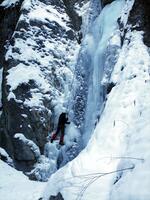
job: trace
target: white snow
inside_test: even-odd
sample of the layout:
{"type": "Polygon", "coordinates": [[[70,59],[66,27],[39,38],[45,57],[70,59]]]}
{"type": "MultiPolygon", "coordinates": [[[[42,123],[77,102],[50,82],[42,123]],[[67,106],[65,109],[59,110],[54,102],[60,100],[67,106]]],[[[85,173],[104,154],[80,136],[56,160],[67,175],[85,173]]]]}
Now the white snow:
{"type": "Polygon", "coordinates": [[[69,29],[66,25],[66,21],[63,20],[68,17],[66,16],[68,15],[63,14],[65,13],[62,14],[56,10],[56,9],[51,6],[47,6],[47,9],[46,11],[44,8],[38,7],[34,10],[31,12],[30,12],[29,16],[30,20],[37,20],[45,22],[45,23],[50,22],[55,22],[59,24],[59,25],[63,27],[67,30],[69,30],[69,29]],[[48,10],[48,8],[49,8],[51,9],[48,10]]]}
{"type": "Polygon", "coordinates": [[[20,172],[9,166],[7,164],[0,160],[0,199],[5,200],[38,200],[41,196],[41,194],[46,184],[44,183],[34,181],[30,181],[22,172],[20,172]]]}
{"type": "Polygon", "coordinates": [[[90,1],[88,1],[86,2],[85,0],[84,4],[78,3],[78,1],[75,5],[75,9],[79,16],[85,17],[84,16],[86,13],[87,15],[87,11],[89,10],[90,5],[90,1]]]}
{"type": "Polygon", "coordinates": [[[135,1],[136,0],[127,0],[123,11],[121,17],[121,21],[125,27],[127,25],[128,27],[127,23],[129,14],[132,8],[135,1]]]}
{"type": "Polygon", "coordinates": [[[14,67],[8,70],[9,74],[7,77],[7,84],[11,86],[10,89],[10,91],[12,91],[16,89],[17,87],[23,83],[27,84],[30,80],[34,80],[39,87],[40,88],[46,92],[49,91],[49,86],[47,82],[41,74],[41,70],[40,72],[39,68],[27,66],[21,63],[14,67]]]}
{"type": "Polygon", "coordinates": [[[51,157],[46,157],[43,155],[39,157],[41,158],[39,158],[37,163],[34,165],[34,169],[29,172],[29,174],[34,174],[34,175],[38,181],[48,181],[48,179],[51,175],[52,174],[55,172],[56,172],[57,168],[57,163],[58,151],[54,146],[53,144],[49,143],[47,145],[46,143],[46,148],[49,153],[45,156],[51,155],[51,157]]]}
{"type": "Polygon", "coordinates": [[[43,108],[44,107],[43,104],[43,100],[42,102],[43,98],[43,97],[41,93],[35,92],[36,93],[32,93],[32,97],[28,99],[27,98],[24,102],[24,105],[31,107],[31,108],[35,107],[39,107],[43,108]]]}
{"type": "MultiPolygon", "coordinates": [[[[44,76],[38,67],[31,66],[27,66],[21,63],[7,71],[9,72],[9,73],[7,77],[7,83],[10,87],[10,92],[8,96],[8,100],[10,100],[12,98],[16,100],[18,102],[23,102],[20,100],[18,100],[13,92],[19,86],[22,84],[26,84],[25,85],[29,84],[30,79],[31,80],[35,82],[35,83],[41,91],[45,93],[50,91],[50,86],[48,82],[44,76]]],[[[42,106],[43,102],[42,103],[43,97],[43,96],[39,90],[35,90],[33,91],[32,92],[32,97],[29,98],[24,101],[24,105],[31,107],[42,106]]]]}
{"type": "Polygon", "coordinates": [[[21,0],[4,0],[0,5],[0,7],[3,7],[8,8],[12,6],[16,6],[14,5],[20,1],[21,0]]]}
{"type": "Polygon", "coordinates": [[[133,199],[142,200],[140,199],[148,200],[150,196],[149,188],[150,182],[150,173],[149,169],[150,163],[150,152],[149,154],[150,137],[149,133],[150,127],[148,120],[150,114],[149,101],[150,96],[148,92],[150,88],[150,78],[149,74],[150,64],[150,57],[148,48],[143,44],[142,32],[137,32],[135,31],[127,34],[126,38],[131,40],[130,44],[125,43],[119,58],[118,62],[112,75],[112,80],[117,82],[117,87],[120,92],[122,101],[121,100],[121,105],[120,112],[122,112],[122,120],[124,124],[126,123],[127,130],[126,135],[127,141],[125,140],[123,141],[127,143],[127,145],[124,155],[127,156],[137,157],[145,160],[142,164],[138,163],[133,171],[133,173],[125,175],[123,177],[118,184],[116,184],[112,190],[112,199],[120,200],[120,193],[122,193],[122,199],[133,199]],[[124,67],[123,71],[118,71],[119,66],[124,67]],[[129,185],[131,189],[125,190],[129,186],[129,185]],[[141,188],[138,191],[137,188],[141,188]]]}
{"type": "Polygon", "coordinates": [[[81,135],[79,130],[72,121],[71,124],[66,127],[65,132],[65,138],[64,136],[65,145],[69,147],[70,146],[72,146],[74,141],[79,142],[79,139],[81,135]]]}
{"type": "Polygon", "coordinates": [[[7,163],[8,164],[11,166],[15,165],[13,163],[13,161],[5,150],[6,149],[4,149],[0,147],[0,158],[1,156],[5,157],[5,160],[7,163]]]}
{"type": "Polygon", "coordinates": [[[8,155],[6,151],[2,148],[0,146],[0,155],[2,155],[6,157],[8,157],[8,155]]]}

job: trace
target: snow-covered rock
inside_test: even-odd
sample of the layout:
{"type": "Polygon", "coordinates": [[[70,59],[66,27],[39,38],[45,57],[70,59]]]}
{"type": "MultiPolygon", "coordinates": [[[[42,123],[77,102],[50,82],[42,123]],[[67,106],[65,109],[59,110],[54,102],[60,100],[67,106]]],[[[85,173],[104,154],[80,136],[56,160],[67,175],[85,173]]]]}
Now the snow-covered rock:
{"type": "Polygon", "coordinates": [[[27,139],[22,133],[16,133],[14,136],[14,137],[17,141],[18,142],[18,146],[22,146],[20,145],[24,146],[24,151],[20,152],[21,151],[17,152],[18,154],[18,159],[21,160],[25,160],[23,159],[29,160],[33,160],[35,159],[36,162],[39,158],[41,156],[39,147],[31,140],[27,139]],[[33,155],[34,158],[32,158],[33,155]]]}
{"type": "Polygon", "coordinates": [[[15,4],[16,4],[21,0],[6,0],[2,1],[2,3],[0,5],[0,7],[4,7],[7,8],[15,6],[15,4]]]}
{"type": "MultiPolygon", "coordinates": [[[[8,139],[11,147],[9,150],[7,145],[3,146],[8,150],[10,155],[14,156],[16,160],[20,160],[19,152],[24,152],[24,145],[20,145],[17,149],[16,139],[14,142],[13,136],[17,133],[21,133],[24,134],[26,138],[32,140],[40,149],[41,153],[43,153],[47,135],[51,131],[56,128],[57,118],[64,108],[68,106],[70,97],[72,97],[72,83],[75,78],[74,75],[74,66],[79,47],[78,42],[77,31],[79,31],[81,24],[81,19],[71,6],[76,3],[70,1],[69,7],[65,7],[65,1],[46,1],[42,0],[34,1],[26,0],[17,2],[4,0],[0,6],[0,9],[4,15],[0,17],[0,23],[4,30],[0,34],[0,38],[2,46],[2,60],[1,64],[4,69],[3,72],[3,92],[2,96],[3,108],[1,131],[3,135],[3,144],[8,143],[8,139]],[[11,25],[9,23],[7,28],[4,22],[10,21],[10,16],[14,14],[16,17],[10,29],[11,25]],[[4,61],[4,43],[7,50],[4,61]]],[[[25,161],[26,156],[23,156],[25,161]]]]}
{"type": "Polygon", "coordinates": [[[13,161],[8,154],[4,149],[0,147],[0,159],[2,160],[11,166],[14,166],[13,161]]]}

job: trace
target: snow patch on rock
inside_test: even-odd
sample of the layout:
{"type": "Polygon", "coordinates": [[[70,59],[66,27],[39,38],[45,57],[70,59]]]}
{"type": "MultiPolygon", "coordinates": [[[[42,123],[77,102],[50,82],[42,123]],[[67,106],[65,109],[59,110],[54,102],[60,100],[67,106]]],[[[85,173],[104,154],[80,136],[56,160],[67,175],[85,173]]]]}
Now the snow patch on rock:
{"type": "Polygon", "coordinates": [[[0,7],[4,7],[7,8],[15,6],[20,0],[4,0],[0,5],[0,7]]]}
{"type": "Polygon", "coordinates": [[[31,140],[27,139],[24,135],[20,133],[16,133],[14,136],[15,139],[18,139],[24,143],[22,144],[24,144],[30,147],[31,150],[33,151],[36,158],[37,160],[39,158],[41,154],[40,155],[40,150],[38,146],[31,140]]]}

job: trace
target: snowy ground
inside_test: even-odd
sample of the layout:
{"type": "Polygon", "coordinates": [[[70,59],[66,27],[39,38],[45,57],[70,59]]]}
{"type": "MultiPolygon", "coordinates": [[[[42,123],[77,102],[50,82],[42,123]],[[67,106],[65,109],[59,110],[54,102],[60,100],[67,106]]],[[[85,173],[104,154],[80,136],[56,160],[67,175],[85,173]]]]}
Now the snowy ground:
{"type": "Polygon", "coordinates": [[[31,181],[21,172],[20,172],[9,166],[7,164],[0,160],[0,199],[3,200],[38,200],[41,196],[41,194],[46,184],[46,183],[37,182],[35,181],[31,181]]]}

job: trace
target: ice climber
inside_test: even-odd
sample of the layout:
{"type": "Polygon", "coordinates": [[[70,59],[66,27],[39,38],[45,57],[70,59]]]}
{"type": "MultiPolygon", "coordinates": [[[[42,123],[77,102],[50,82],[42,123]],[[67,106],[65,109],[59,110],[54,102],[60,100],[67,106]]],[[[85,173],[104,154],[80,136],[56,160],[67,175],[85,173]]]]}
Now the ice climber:
{"type": "Polygon", "coordinates": [[[61,113],[59,117],[57,129],[55,134],[53,136],[52,134],[51,143],[56,139],[56,138],[60,131],[60,134],[61,132],[59,144],[62,145],[64,145],[64,140],[65,128],[65,124],[70,124],[70,122],[68,120],[67,113],[63,113],[65,112],[61,113]]]}

